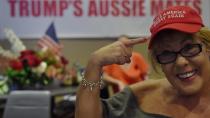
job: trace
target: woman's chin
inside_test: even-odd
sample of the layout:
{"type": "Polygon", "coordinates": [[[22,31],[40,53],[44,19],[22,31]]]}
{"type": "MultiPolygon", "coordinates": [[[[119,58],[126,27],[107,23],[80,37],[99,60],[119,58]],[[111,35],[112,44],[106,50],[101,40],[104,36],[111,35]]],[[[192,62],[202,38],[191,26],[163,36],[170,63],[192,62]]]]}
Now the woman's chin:
{"type": "Polygon", "coordinates": [[[201,92],[204,85],[204,81],[202,79],[198,78],[195,79],[193,79],[193,81],[186,82],[184,81],[185,82],[180,82],[175,85],[175,86],[180,93],[180,94],[185,95],[189,96],[187,95],[193,95],[201,92]]]}
{"type": "Polygon", "coordinates": [[[190,95],[194,95],[200,92],[202,88],[202,86],[200,85],[196,85],[198,86],[191,86],[185,87],[180,90],[179,91],[181,95],[190,96],[190,95]]]}

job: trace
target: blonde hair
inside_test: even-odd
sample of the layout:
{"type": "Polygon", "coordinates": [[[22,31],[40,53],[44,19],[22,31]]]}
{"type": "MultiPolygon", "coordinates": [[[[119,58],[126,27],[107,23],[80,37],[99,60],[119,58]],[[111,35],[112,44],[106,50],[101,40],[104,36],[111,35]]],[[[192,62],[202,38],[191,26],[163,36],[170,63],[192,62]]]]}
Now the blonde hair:
{"type": "Polygon", "coordinates": [[[200,37],[202,42],[203,43],[204,43],[208,51],[210,51],[210,29],[206,27],[202,27],[199,32],[196,33],[196,36],[200,37]]]}
{"type": "MultiPolygon", "coordinates": [[[[202,27],[195,35],[199,37],[200,38],[202,43],[206,46],[207,50],[210,51],[210,29],[206,27],[202,27]]],[[[153,68],[156,73],[160,74],[160,64],[158,64],[156,60],[152,50],[149,50],[149,56],[148,54],[149,58],[149,59],[153,68]]]]}

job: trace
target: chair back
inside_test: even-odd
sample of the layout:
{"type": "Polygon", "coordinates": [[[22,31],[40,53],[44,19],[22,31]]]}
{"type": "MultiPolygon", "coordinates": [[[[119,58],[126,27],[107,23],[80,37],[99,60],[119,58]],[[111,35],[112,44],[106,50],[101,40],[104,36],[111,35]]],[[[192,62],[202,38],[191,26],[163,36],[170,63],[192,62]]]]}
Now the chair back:
{"type": "Polygon", "coordinates": [[[51,96],[49,91],[42,91],[24,90],[21,90],[17,91],[12,91],[8,97],[4,112],[3,117],[4,118],[50,118],[51,116],[51,96]]]}

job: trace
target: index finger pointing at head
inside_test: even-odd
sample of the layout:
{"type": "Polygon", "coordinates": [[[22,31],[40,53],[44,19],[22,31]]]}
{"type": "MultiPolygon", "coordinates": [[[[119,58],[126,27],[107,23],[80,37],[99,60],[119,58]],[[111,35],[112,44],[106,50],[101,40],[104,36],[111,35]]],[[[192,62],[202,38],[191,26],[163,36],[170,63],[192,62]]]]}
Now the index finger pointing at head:
{"type": "Polygon", "coordinates": [[[137,44],[139,44],[147,42],[147,40],[150,38],[146,37],[139,37],[141,38],[131,39],[126,41],[125,44],[127,46],[131,46],[131,47],[137,44]]]}

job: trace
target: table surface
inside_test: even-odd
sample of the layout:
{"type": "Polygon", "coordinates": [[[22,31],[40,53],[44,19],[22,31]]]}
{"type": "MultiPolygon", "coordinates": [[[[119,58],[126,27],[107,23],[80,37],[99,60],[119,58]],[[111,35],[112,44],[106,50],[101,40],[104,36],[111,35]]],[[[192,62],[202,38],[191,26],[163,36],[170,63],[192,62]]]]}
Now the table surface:
{"type": "MultiPolygon", "coordinates": [[[[52,97],[64,95],[71,94],[75,94],[77,90],[78,86],[68,86],[64,87],[54,87],[53,89],[53,87],[45,89],[42,90],[45,90],[50,91],[52,97]]],[[[6,100],[8,97],[8,95],[0,95],[0,100],[6,100]]]]}
{"type": "MultiPolygon", "coordinates": [[[[52,100],[51,103],[51,109],[52,107],[51,111],[52,110],[51,112],[52,118],[54,118],[55,113],[53,112],[56,104],[55,102],[55,98],[58,96],[71,95],[75,96],[76,92],[78,88],[78,86],[62,86],[58,87],[59,86],[55,87],[52,87],[44,89],[42,90],[45,90],[50,91],[52,100]]],[[[6,105],[7,100],[9,96],[9,94],[5,95],[0,95],[0,118],[2,118],[2,115],[6,105]]]]}

